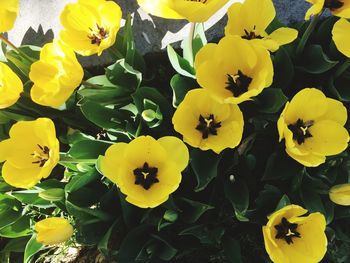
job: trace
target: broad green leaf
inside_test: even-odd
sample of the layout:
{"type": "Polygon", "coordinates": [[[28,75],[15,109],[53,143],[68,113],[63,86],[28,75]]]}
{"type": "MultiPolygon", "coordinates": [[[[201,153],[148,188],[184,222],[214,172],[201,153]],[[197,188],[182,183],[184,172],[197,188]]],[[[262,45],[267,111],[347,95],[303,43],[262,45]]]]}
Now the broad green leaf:
{"type": "Polygon", "coordinates": [[[196,201],[185,198],[181,198],[178,203],[179,208],[183,211],[180,215],[180,216],[182,220],[188,223],[195,223],[205,212],[214,208],[212,206],[196,201]]]}
{"type": "Polygon", "coordinates": [[[258,105],[258,109],[260,112],[267,113],[275,113],[281,110],[281,109],[285,104],[288,100],[288,99],[284,94],[282,90],[277,88],[266,88],[261,94],[256,97],[255,101],[258,105]]]}
{"type": "Polygon", "coordinates": [[[131,91],[136,90],[139,86],[142,80],[142,73],[138,71],[133,69],[130,65],[126,63],[124,59],[120,60],[119,60],[114,64],[106,68],[106,75],[109,81],[114,84],[120,87],[121,87],[127,91],[131,91]]]}
{"type": "Polygon", "coordinates": [[[19,253],[24,252],[26,245],[28,242],[30,238],[31,237],[25,236],[27,237],[22,237],[16,238],[9,240],[5,247],[1,250],[1,253],[6,252],[17,252],[19,253]]]}
{"type": "Polygon", "coordinates": [[[113,144],[107,141],[89,140],[82,140],[78,142],[77,142],[72,145],[70,151],[69,149],[68,154],[74,158],[79,159],[97,159],[100,155],[104,155],[104,154],[108,147],[109,147],[113,144]]]}
{"type": "Polygon", "coordinates": [[[12,238],[17,238],[27,236],[31,234],[32,232],[32,230],[30,228],[31,224],[30,223],[30,217],[26,215],[22,216],[12,224],[5,227],[0,230],[0,235],[1,237],[12,238]]]}
{"type": "Polygon", "coordinates": [[[248,208],[249,204],[249,191],[244,181],[242,180],[237,180],[234,182],[225,182],[224,189],[226,198],[230,201],[234,209],[236,216],[239,221],[249,221],[249,219],[245,217],[245,214],[248,208]]]}
{"type": "Polygon", "coordinates": [[[37,242],[36,239],[36,234],[33,234],[31,238],[28,242],[25,248],[23,262],[26,263],[30,263],[30,261],[33,255],[34,255],[38,252],[43,248],[43,245],[37,242]]]}
{"type": "Polygon", "coordinates": [[[50,188],[52,189],[48,189],[41,192],[39,192],[39,197],[40,197],[45,200],[53,202],[55,202],[63,200],[65,195],[64,189],[60,188],[50,188]]]}
{"type": "Polygon", "coordinates": [[[92,169],[92,170],[85,173],[77,174],[73,175],[69,182],[65,187],[65,191],[68,193],[74,192],[75,191],[95,181],[100,178],[100,174],[94,169],[92,169]]]}
{"type": "Polygon", "coordinates": [[[277,211],[281,209],[286,206],[291,204],[289,197],[287,195],[283,195],[276,207],[275,211],[277,211]]]}
{"type": "Polygon", "coordinates": [[[173,98],[172,103],[175,108],[181,103],[188,91],[195,88],[199,87],[198,83],[193,79],[188,77],[181,76],[180,74],[175,74],[172,78],[170,84],[173,91],[173,98]]]}
{"type": "Polygon", "coordinates": [[[173,67],[176,71],[178,73],[181,75],[192,78],[195,78],[195,71],[194,69],[187,60],[183,58],[179,55],[177,53],[169,44],[167,47],[167,51],[170,62],[173,67]]]}
{"type": "Polygon", "coordinates": [[[224,252],[228,260],[232,263],[243,263],[241,254],[241,250],[240,245],[238,241],[230,237],[226,236],[224,236],[223,240],[223,244],[224,252]]]}

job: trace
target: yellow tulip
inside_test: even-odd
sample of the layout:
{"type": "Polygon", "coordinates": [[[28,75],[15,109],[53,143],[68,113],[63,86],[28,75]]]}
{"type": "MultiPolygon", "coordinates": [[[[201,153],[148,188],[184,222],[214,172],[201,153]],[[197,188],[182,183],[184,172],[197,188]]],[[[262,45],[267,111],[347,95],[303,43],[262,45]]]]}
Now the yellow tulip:
{"type": "Polygon", "coordinates": [[[54,40],[53,43],[49,43],[44,46],[40,54],[40,60],[32,64],[31,67],[29,77],[34,84],[31,90],[31,97],[34,102],[41,105],[54,107],[58,107],[65,103],[82,81],[84,73],[82,68],[77,59],[73,50],[58,40],[54,40]]]}
{"type": "Polygon", "coordinates": [[[40,221],[35,224],[34,228],[37,233],[36,241],[46,246],[51,245],[56,245],[64,242],[70,239],[73,234],[73,228],[69,221],[63,218],[55,217],[51,217],[40,221]]]}
{"type": "Polygon", "coordinates": [[[61,14],[60,19],[63,29],[60,33],[60,39],[64,42],[80,55],[87,56],[97,53],[99,55],[106,49],[112,46],[115,42],[117,33],[120,27],[120,23],[122,16],[122,12],[118,4],[112,1],[98,0],[78,0],[77,3],[73,3],[67,4],[61,14]]]}
{"type": "Polygon", "coordinates": [[[331,13],[335,16],[346,18],[350,18],[350,1],[348,0],[307,0],[305,1],[313,5],[308,9],[308,10],[305,16],[305,20],[309,20],[310,18],[311,17],[321,13],[324,8],[326,8],[330,9],[331,13]]]}
{"type": "Polygon", "coordinates": [[[270,259],[275,263],[316,263],[321,261],[327,250],[327,238],[325,234],[326,223],[325,218],[321,213],[312,213],[307,216],[304,215],[309,211],[297,205],[288,205],[269,216],[267,225],[262,227],[263,232],[265,247],[270,259]]]}
{"type": "Polygon", "coordinates": [[[1,2],[0,11],[0,33],[2,32],[6,32],[12,29],[13,27],[19,11],[19,0],[7,0],[1,2]]]}
{"type": "Polygon", "coordinates": [[[337,21],[334,25],[332,32],[333,38],[333,40],[338,50],[342,53],[349,58],[350,58],[350,22],[349,22],[345,19],[341,18],[341,19],[337,21]]]}
{"type": "Polygon", "coordinates": [[[350,184],[341,184],[332,187],[329,192],[329,196],[331,200],[332,201],[337,204],[340,205],[346,206],[350,206],[350,184]]]}
{"type": "Polygon", "coordinates": [[[206,44],[197,54],[195,60],[195,65],[197,80],[199,84],[221,102],[238,104],[260,94],[264,88],[268,87],[272,84],[273,76],[273,67],[269,52],[264,48],[260,46],[254,45],[249,41],[236,36],[226,36],[220,40],[219,44],[206,44]]]}
{"type": "Polygon", "coordinates": [[[287,44],[293,41],[297,38],[298,32],[297,30],[285,27],[279,28],[270,34],[266,33],[266,29],[276,16],[276,12],[272,0],[247,0],[242,3],[235,3],[228,9],[228,22],[225,31],[225,35],[237,35],[249,40],[256,44],[263,46],[271,51],[275,51],[282,45],[287,44]]]}
{"type": "Polygon", "coordinates": [[[242,137],[244,122],[242,113],[237,105],[231,104],[222,104],[218,102],[203,89],[195,89],[188,92],[183,100],[178,107],[173,117],[172,121],[174,125],[174,129],[178,132],[183,135],[183,140],[191,146],[205,150],[210,149],[217,153],[218,153],[227,148],[235,148],[240,142],[242,137]]]}
{"type": "Polygon", "coordinates": [[[314,88],[305,88],[296,94],[290,103],[287,103],[278,121],[278,129],[280,140],[285,139],[286,151],[289,156],[305,166],[314,167],[319,165],[325,162],[327,156],[339,154],[347,148],[349,139],[348,131],[343,127],[347,119],[347,111],[341,102],[327,97],[319,90],[314,88]]]}
{"type": "Polygon", "coordinates": [[[187,166],[189,159],[189,153],[187,147],[180,139],[170,136],[163,137],[157,140],[150,136],[141,136],[128,143],[117,143],[109,147],[106,152],[101,161],[101,170],[104,176],[116,183],[122,193],[126,195],[126,201],[141,208],[155,207],[166,201],[171,193],[177,189],[181,181],[181,173],[187,166]]]}
{"type": "Polygon", "coordinates": [[[39,182],[43,178],[47,178],[58,162],[59,158],[59,143],[56,137],[55,127],[53,122],[47,118],[40,118],[33,121],[20,121],[12,126],[9,133],[10,138],[0,142],[0,162],[4,162],[2,169],[2,178],[10,185],[21,188],[30,188],[39,182]]]}
{"type": "Polygon", "coordinates": [[[186,0],[137,0],[142,9],[144,9],[147,13],[164,18],[171,19],[186,19],[191,22],[205,22],[230,0],[190,0],[192,1],[186,0]]]}
{"type": "Polygon", "coordinates": [[[23,91],[23,85],[21,80],[10,68],[10,67],[5,64],[1,62],[0,63],[0,109],[3,109],[11,106],[16,103],[20,96],[20,95],[23,91]]]}

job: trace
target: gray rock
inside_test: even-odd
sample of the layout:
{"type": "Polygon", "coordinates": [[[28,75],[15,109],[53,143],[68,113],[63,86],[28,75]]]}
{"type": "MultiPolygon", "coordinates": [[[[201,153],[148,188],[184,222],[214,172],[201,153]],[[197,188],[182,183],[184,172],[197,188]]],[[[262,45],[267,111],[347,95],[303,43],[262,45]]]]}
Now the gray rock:
{"type": "MultiPolygon", "coordinates": [[[[9,33],[9,37],[16,45],[25,44],[34,44],[39,45],[50,41],[57,36],[61,26],[59,20],[59,15],[67,3],[74,2],[76,0],[20,0],[20,14],[13,29],[9,33]]],[[[153,52],[157,52],[163,49],[169,44],[174,44],[178,47],[180,42],[188,33],[189,29],[189,24],[184,20],[168,20],[148,15],[138,7],[136,0],[114,0],[122,7],[124,19],[128,13],[133,14],[134,20],[133,28],[137,47],[143,54],[153,52]]],[[[274,0],[277,11],[277,15],[282,22],[287,23],[302,20],[308,6],[304,0],[274,0]]],[[[209,40],[216,39],[222,36],[225,24],[227,20],[225,14],[228,6],[233,2],[239,0],[232,0],[229,4],[221,10],[206,23],[207,35],[209,40]]],[[[100,57],[94,56],[81,58],[82,63],[86,66],[93,66],[110,63],[109,57],[105,54],[100,57]]]]}

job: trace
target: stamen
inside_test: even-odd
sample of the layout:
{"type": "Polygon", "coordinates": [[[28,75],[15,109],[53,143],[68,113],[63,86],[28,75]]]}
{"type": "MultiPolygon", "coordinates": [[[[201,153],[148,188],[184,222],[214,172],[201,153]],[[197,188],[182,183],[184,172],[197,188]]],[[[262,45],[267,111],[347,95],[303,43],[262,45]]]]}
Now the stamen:
{"type": "Polygon", "coordinates": [[[209,136],[210,135],[217,135],[217,129],[221,127],[221,122],[215,122],[214,115],[212,114],[210,114],[208,118],[207,116],[206,118],[201,115],[199,117],[199,123],[196,127],[196,129],[202,132],[202,137],[203,139],[207,139],[209,136]]]}
{"type": "Polygon", "coordinates": [[[228,80],[225,84],[229,85],[225,87],[228,90],[232,92],[233,96],[237,97],[244,93],[248,91],[248,88],[251,82],[252,82],[252,78],[249,77],[243,74],[241,70],[238,70],[238,73],[234,75],[228,74],[227,75],[228,80]]]}
{"type": "Polygon", "coordinates": [[[146,161],[143,166],[144,167],[134,169],[133,172],[135,176],[135,183],[136,185],[140,185],[146,190],[150,189],[152,185],[159,182],[159,181],[157,178],[158,168],[154,167],[150,167],[148,163],[146,161]]]}
{"type": "Polygon", "coordinates": [[[95,30],[91,28],[89,28],[92,34],[87,37],[91,40],[91,44],[97,44],[99,47],[103,39],[105,39],[108,38],[109,34],[107,30],[104,29],[104,27],[102,27],[97,24],[96,23],[97,30],[95,30]]]}
{"type": "Polygon", "coordinates": [[[293,135],[293,140],[298,141],[296,142],[300,145],[305,142],[306,139],[312,137],[312,136],[309,130],[310,127],[313,126],[314,122],[313,120],[308,121],[304,122],[303,120],[299,119],[298,119],[296,123],[288,125],[288,129],[292,131],[293,135]]]}
{"type": "Polygon", "coordinates": [[[245,35],[242,36],[243,39],[251,40],[254,39],[263,39],[263,37],[259,35],[256,34],[256,27],[255,24],[252,31],[247,31],[249,30],[244,29],[245,35]]]}
{"type": "Polygon", "coordinates": [[[43,167],[48,160],[49,160],[50,156],[50,149],[46,146],[42,146],[38,144],[37,145],[40,150],[39,152],[37,151],[35,151],[31,154],[32,158],[36,159],[38,160],[31,162],[34,164],[39,164],[40,167],[43,167]]]}
{"type": "Polygon", "coordinates": [[[277,239],[284,239],[287,243],[289,245],[293,243],[293,238],[301,238],[301,236],[299,232],[297,232],[297,230],[298,224],[294,223],[290,223],[285,217],[283,217],[280,224],[274,226],[277,231],[277,233],[275,237],[277,239]]]}

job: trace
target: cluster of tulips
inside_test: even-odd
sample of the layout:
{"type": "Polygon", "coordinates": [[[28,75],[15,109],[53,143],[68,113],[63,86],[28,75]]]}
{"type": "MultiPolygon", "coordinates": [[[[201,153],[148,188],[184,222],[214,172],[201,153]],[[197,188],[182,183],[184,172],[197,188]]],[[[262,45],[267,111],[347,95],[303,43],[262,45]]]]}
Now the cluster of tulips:
{"type": "MultiPolygon", "coordinates": [[[[177,107],[172,117],[173,130],[179,135],[163,134],[158,138],[139,134],[128,141],[113,140],[103,156],[96,163],[99,172],[118,187],[127,202],[140,208],[155,208],[168,200],[170,195],[179,188],[182,178],[182,172],[187,168],[191,158],[189,147],[219,154],[228,149],[234,149],[239,146],[244,138],[245,114],[240,105],[253,100],[274,83],[274,67],[271,55],[284,45],[292,43],[298,36],[298,30],[282,26],[267,34],[267,29],[277,15],[272,0],[247,0],[242,3],[234,3],[228,10],[228,19],[224,37],[217,43],[206,44],[196,53],[193,62],[196,80],[200,86],[187,92],[177,107]]],[[[7,62],[0,62],[0,112],[17,104],[20,97],[26,97],[36,104],[64,111],[67,102],[75,93],[83,82],[84,71],[76,56],[100,55],[108,48],[122,58],[115,45],[122,18],[122,10],[115,2],[104,0],[79,0],[66,5],[60,17],[62,29],[57,38],[42,47],[38,61],[29,57],[2,35],[1,40],[31,64],[28,73],[29,81],[24,83],[7,62]]],[[[326,162],[327,157],[339,154],[347,149],[350,137],[345,125],[347,121],[347,108],[338,100],[328,97],[318,87],[304,87],[288,101],[275,124],[279,136],[275,140],[284,141],[287,155],[305,167],[317,167],[326,162]]],[[[20,120],[12,125],[7,138],[0,141],[1,176],[6,183],[17,188],[30,189],[50,176],[53,170],[61,162],[60,151],[63,142],[59,141],[54,121],[44,115],[34,120],[20,120]]],[[[266,250],[271,260],[276,263],[297,262],[320,262],[327,251],[326,222],[325,216],[319,212],[310,213],[299,205],[289,204],[268,215],[268,224],[261,226],[266,250]]],[[[150,14],[168,19],[185,19],[193,23],[203,23],[226,4],[229,0],[138,0],[139,5],[150,14]]],[[[308,31],[312,30],[325,9],[329,9],[333,15],[341,18],[334,24],[332,32],[333,40],[338,50],[350,59],[350,0],[306,0],[312,4],[304,19],[312,19],[308,31]]],[[[70,239],[74,232],[74,219],[62,213],[60,217],[50,217],[38,220],[34,227],[37,242],[47,246],[55,245],[70,239]]],[[[0,32],[6,32],[11,29],[18,13],[19,5],[18,0],[10,0],[0,5],[0,32]]],[[[329,193],[331,200],[339,205],[350,205],[350,184],[334,186],[329,193]]],[[[157,111],[143,111],[143,120],[153,119],[157,111]]],[[[297,52],[302,52],[308,38],[299,41],[297,52]]],[[[344,72],[350,63],[344,62],[344,72]]]]}

